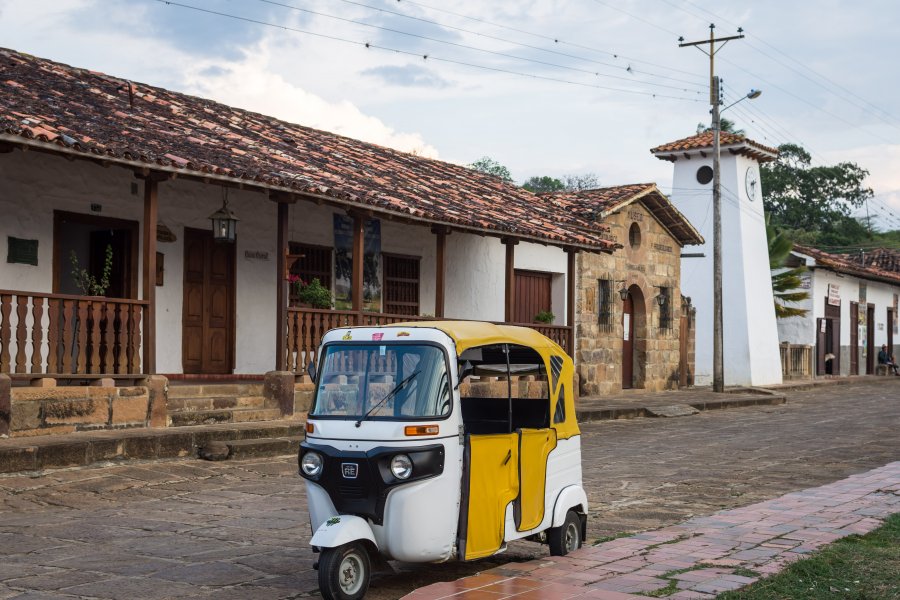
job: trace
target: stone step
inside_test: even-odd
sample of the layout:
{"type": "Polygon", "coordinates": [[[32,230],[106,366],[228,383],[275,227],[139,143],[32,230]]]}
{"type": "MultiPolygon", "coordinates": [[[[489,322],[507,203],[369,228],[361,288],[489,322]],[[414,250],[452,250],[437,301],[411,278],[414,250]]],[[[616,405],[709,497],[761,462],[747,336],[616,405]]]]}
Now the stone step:
{"type": "Polygon", "coordinates": [[[266,399],[262,396],[256,395],[252,396],[201,397],[173,398],[169,397],[167,403],[167,407],[170,414],[174,412],[200,411],[219,410],[241,408],[266,408],[266,399]]]}
{"type": "Polygon", "coordinates": [[[208,425],[220,423],[235,423],[278,420],[282,418],[280,410],[276,408],[272,409],[264,408],[237,408],[233,409],[213,410],[190,410],[169,412],[170,426],[177,427],[199,425],[208,425]]]}
{"type": "Polygon", "coordinates": [[[196,456],[197,448],[205,447],[212,441],[232,441],[246,439],[303,437],[304,431],[304,421],[252,422],[189,427],[150,429],[139,428],[82,432],[61,435],[0,439],[0,473],[32,471],[88,465],[92,463],[112,461],[170,459],[196,456]]]}
{"type": "Polygon", "coordinates": [[[263,396],[264,383],[259,383],[203,384],[196,384],[180,385],[170,384],[168,388],[168,399],[193,398],[237,397],[263,396]]]}
{"type": "Polygon", "coordinates": [[[265,456],[273,456],[296,455],[299,450],[299,446],[305,437],[298,436],[294,437],[250,439],[228,441],[224,442],[229,448],[229,459],[251,458],[265,456]]]}

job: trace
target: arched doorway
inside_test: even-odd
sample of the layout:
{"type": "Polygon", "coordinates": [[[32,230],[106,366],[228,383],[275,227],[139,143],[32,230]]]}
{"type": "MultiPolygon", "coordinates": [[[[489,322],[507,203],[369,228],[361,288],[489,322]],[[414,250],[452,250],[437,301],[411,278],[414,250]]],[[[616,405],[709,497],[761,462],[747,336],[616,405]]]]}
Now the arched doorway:
{"type": "Polygon", "coordinates": [[[637,285],[633,285],[628,288],[628,295],[623,302],[622,320],[623,332],[622,373],[622,389],[643,388],[644,377],[645,339],[645,318],[646,310],[643,292],[637,285]]]}

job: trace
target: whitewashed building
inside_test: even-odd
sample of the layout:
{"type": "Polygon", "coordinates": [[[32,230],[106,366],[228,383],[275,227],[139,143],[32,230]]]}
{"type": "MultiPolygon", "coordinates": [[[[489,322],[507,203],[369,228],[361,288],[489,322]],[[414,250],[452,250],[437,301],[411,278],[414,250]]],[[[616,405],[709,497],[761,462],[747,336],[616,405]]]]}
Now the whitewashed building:
{"type": "Polygon", "coordinates": [[[830,254],[810,247],[794,246],[788,266],[805,266],[809,271],[803,275],[804,288],[809,292],[810,299],[792,306],[808,310],[806,316],[778,320],[779,338],[782,344],[813,347],[813,371],[816,376],[839,376],[876,374],[877,355],[882,345],[887,345],[895,356],[900,355],[898,328],[898,301],[900,297],[900,272],[890,270],[856,256],[830,254]]]}
{"type": "MultiPolygon", "coordinates": [[[[759,164],[776,159],[777,151],[740,135],[721,131],[720,145],[724,379],[726,385],[767,385],[781,383],[782,377],[764,218],[759,164]]],[[[691,298],[696,311],[696,384],[711,385],[713,373],[713,211],[712,187],[713,175],[713,133],[706,132],[656,147],[651,151],[657,158],[674,163],[673,189],[670,198],[673,204],[697,229],[705,241],[683,255],[681,267],[681,292],[691,298]]]]}
{"type": "Polygon", "coordinates": [[[132,378],[141,374],[228,376],[260,374],[273,370],[303,371],[324,331],[335,326],[445,317],[524,323],[573,349],[574,268],[577,252],[611,252],[618,246],[604,238],[605,227],[573,214],[560,214],[525,190],[461,166],[411,155],[212,102],[0,49],[0,243],[6,244],[6,260],[0,260],[0,371],[15,378],[132,378]],[[531,272],[546,274],[549,322],[536,323],[516,294],[518,278],[531,272]],[[309,282],[315,277],[334,294],[334,309],[303,306],[291,291],[293,278],[309,282]],[[75,267],[102,280],[108,248],[112,255],[108,286],[96,296],[76,282],[75,267]],[[224,222],[225,235],[236,225],[233,241],[216,241],[209,217],[221,209],[237,219],[224,222]]]}

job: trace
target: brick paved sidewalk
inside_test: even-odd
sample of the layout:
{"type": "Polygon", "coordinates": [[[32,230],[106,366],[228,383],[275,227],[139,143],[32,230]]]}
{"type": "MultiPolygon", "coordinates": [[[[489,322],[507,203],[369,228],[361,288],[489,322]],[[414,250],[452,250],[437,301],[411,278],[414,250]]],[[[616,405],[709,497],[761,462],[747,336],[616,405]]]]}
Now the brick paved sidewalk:
{"type": "Polygon", "coordinates": [[[900,510],[900,461],[830,484],[793,493],[771,500],[690,520],[682,524],[586,547],[565,557],[549,557],[522,563],[511,563],[459,581],[433,584],[405,596],[408,600],[432,600],[442,598],[457,600],[550,600],[576,598],[603,600],[631,600],[648,597],[640,594],[669,588],[672,593],[664,597],[678,600],[714,598],[717,593],[739,588],[782,570],[786,565],[823,546],[847,535],[867,533],[881,525],[881,520],[900,510]]]}

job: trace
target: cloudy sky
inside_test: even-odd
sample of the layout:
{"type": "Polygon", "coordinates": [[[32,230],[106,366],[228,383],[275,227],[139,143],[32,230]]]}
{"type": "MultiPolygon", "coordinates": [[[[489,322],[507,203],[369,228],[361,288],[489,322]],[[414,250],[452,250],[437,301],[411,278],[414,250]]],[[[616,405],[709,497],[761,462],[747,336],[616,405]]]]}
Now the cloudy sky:
{"type": "Polygon", "coordinates": [[[738,1],[690,0],[183,0],[0,0],[0,46],[193,94],[384,145],[464,164],[487,154],[509,167],[518,182],[530,176],[595,172],[603,185],[655,181],[666,191],[671,182],[671,165],[652,158],[648,148],[692,134],[699,122],[708,122],[708,58],[695,48],[677,48],[679,35],[690,41],[708,37],[712,21],[719,36],[732,35],[742,26],[747,38],[728,43],[717,56],[717,73],[724,79],[727,103],[755,88],[764,90],[760,99],[742,102],[724,114],[764,144],[799,143],[812,153],[815,165],[850,160],[871,171],[868,183],[877,195],[868,209],[882,227],[900,228],[900,80],[896,66],[900,7],[894,0],[738,1]]]}

